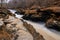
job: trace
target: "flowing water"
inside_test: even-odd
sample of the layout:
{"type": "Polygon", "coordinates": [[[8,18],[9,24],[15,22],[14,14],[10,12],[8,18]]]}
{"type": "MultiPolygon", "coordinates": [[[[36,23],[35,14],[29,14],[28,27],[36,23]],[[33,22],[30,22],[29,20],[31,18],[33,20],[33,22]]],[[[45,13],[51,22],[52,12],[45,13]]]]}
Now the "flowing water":
{"type": "MultiPolygon", "coordinates": [[[[58,40],[60,37],[60,32],[56,31],[52,29],[49,29],[45,27],[45,23],[40,22],[36,22],[25,20],[23,18],[23,20],[32,25],[33,25],[33,26],[36,30],[36,31],[40,32],[41,30],[47,33],[47,34],[53,36],[51,35],[55,35],[52,37],[56,36],[55,39],[57,37],[58,40]]],[[[21,17],[24,15],[19,15],[15,14],[16,10],[13,10],[9,9],[12,13],[16,15],[16,17],[22,19],[21,17]]]]}

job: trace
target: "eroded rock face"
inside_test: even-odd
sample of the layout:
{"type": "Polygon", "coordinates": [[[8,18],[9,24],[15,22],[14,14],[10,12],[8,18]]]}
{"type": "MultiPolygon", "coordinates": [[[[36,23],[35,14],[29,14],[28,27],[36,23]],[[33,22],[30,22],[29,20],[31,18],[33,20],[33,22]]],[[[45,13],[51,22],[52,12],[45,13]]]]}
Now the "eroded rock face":
{"type": "MultiPolygon", "coordinates": [[[[3,33],[5,33],[5,34],[1,34],[2,37],[1,37],[1,40],[6,40],[6,37],[7,37],[7,40],[46,40],[43,37],[43,36],[38,33],[34,28],[34,27],[26,22],[20,19],[16,18],[14,15],[11,14],[11,15],[10,14],[9,15],[8,14],[5,14],[9,16],[5,16],[9,18],[4,18],[4,17],[2,17],[0,18],[1,21],[0,21],[1,25],[0,25],[1,27],[0,28],[1,28],[1,30],[3,33]],[[6,36],[5,34],[7,34],[6,36]],[[3,37],[3,39],[2,38],[3,37]],[[2,19],[1,19],[2,18],[2,19]],[[29,36],[29,37],[28,37],[29,36]]],[[[38,15],[36,17],[40,17],[38,15]]],[[[36,15],[36,14],[35,14],[36,15]]]]}
{"type": "Polygon", "coordinates": [[[16,9],[17,11],[18,12],[14,12],[19,15],[24,15],[25,13],[24,9],[18,8],[20,9],[16,9]]]}
{"type": "Polygon", "coordinates": [[[46,27],[55,29],[56,30],[60,31],[60,14],[59,10],[60,12],[60,7],[49,7],[45,9],[47,10],[51,10],[51,14],[52,13],[50,18],[48,19],[46,23],[46,27]]]}
{"type": "Polygon", "coordinates": [[[35,22],[40,21],[40,17],[42,16],[40,16],[36,14],[37,15],[31,14],[27,15],[25,15],[21,18],[28,20],[37,21],[35,22]]]}
{"type": "Polygon", "coordinates": [[[57,13],[55,12],[60,12],[60,7],[58,6],[53,6],[49,7],[40,9],[43,11],[46,10],[52,10],[50,11],[57,13]]]}
{"type": "Polygon", "coordinates": [[[50,7],[44,8],[40,8],[39,11],[35,9],[29,9],[25,10],[25,13],[23,17],[22,18],[26,20],[30,20],[36,22],[40,22],[38,21],[45,22],[48,27],[50,26],[51,27],[54,29],[59,30],[60,24],[60,7],[58,6],[52,6],[50,7]],[[52,18],[52,19],[51,20],[51,18],[52,18]],[[58,23],[55,23],[56,22],[58,23]],[[50,23],[51,23],[51,24],[50,25],[50,23]],[[54,28],[54,26],[55,26],[55,27],[54,28]],[[57,27],[56,28],[56,26],[57,26],[57,27]]]}
{"type": "Polygon", "coordinates": [[[14,37],[13,34],[9,34],[9,32],[7,32],[6,27],[6,26],[3,20],[0,20],[0,40],[10,40],[14,37]]]}
{"type": "Polygon", "coordinates": [[[53,18],[49,19],[46,23],[46,27],[54,29],[60,31],[60,18],[53,18]]]}
{"type": "Polygon", "coordinates": [[[35,10],[35,12],[32,10],[28,10],[27,14],[25,14],[22,18],[27,20],[38,21],[44,21],[44,22],[48,20],[46,19],[49,19],[51,15],[51,11],[49,10],[43,10],[45,11],[40,10],[40,11],[35,10]],[[31,13],[30,14],[30,12],[31,12],[31,13]]]}
{"type": "MultiPolygon", "coordinates": [[[[23,17],[22,18],[27,20],[38,21],[39,21],[41,16],[40,15],[42,14],[39,14],[38,9],[27,9],[26,11],[25,9],[25,13],[23,17]]],[[[40,11],[40,10],[39,9],[39,11],[40,11]]]]}
{"type": "MultiPolygon", "coordinates": [[[[7,18],[1,17],[0,20],[0,40],[33,40],[33,37],[32,36],[28,31],[23,25],[23,23],[20,19],[13,17],[15,16],[10,15],[6,16],[9,18],[7,18]],[[10,17],[8,17],[8,16],[9,16],[10,17]],[[29,37],[28,38],[28,36],[29,36],[29,37]]],[[[2,17],[2,14],[1,15],[2,17]]]]}
{"type": "Polygon", "coordinates": [[[41,35],[37,32],[36,31],[33,27],[32,25],[28,24],[28,23],[23,21],[23,24],[33,37],[33,40],[45,40],[42,35],[41,35]]]}

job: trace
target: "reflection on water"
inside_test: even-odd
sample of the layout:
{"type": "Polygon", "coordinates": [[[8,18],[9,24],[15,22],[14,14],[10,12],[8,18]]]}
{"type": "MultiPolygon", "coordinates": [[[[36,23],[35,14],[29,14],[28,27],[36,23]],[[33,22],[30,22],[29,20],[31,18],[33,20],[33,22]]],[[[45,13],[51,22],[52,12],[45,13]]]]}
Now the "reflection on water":
{"type": "MultiPolygon", "coordinates": [[[[41,22],[36,22],[25,20],[23,20],[30,24],[34,26],[34,28],[40,29],[44,29],[42,30],[46,31],[50,33],[53,33],[59,35],[60,35],[60,32],[56,31],[52,29],[49,29],[45,27],[45,23],[41,22]]],[[[24,15],[21,15],[15,14],[16,10],[13,10],[9,9],[12,13],[16,15],[17,18],[20,18],[24,15]]]]}

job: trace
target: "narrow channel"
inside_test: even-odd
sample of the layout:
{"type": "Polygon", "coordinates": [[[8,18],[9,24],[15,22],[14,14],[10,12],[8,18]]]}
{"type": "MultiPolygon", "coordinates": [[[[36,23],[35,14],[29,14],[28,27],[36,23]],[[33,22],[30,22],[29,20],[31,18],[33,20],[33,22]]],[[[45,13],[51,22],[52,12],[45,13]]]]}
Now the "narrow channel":
{"type": "MultiPolygon", "coordinates": [[[[30,21],[26,20],[23,19],[23,20],[32,25],[33,25],[33,26],[36,30],[38,32],[43,35],[44,37],[48,38],[45,34],[46,34],[53,37],[54,38],[55,38],[59,39],[60,37],[60,32],[57,31],[52,29],[49,29],[45,27],[45,23],[37,22],[30,21]],[[43,33],[43,34],[42,34],[42,33],[43,33]]],[[[14,14],[17,16],[15,17],[22,19],[21,17],[24,15],[19,15],[15,13],[16,11],[17,10],[7,9],[10,11],[14,14]]]]}

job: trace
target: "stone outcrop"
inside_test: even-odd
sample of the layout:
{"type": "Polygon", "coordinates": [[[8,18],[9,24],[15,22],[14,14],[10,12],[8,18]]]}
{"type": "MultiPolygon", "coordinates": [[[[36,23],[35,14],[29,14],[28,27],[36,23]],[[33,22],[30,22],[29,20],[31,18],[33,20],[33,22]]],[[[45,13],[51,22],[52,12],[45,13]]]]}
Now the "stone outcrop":
{"type": "MultiPolygon", "coordinates": [[[[34,21],[37,22],[37,21],[45,22],[46,24],[48,24],[48,27],[50,25],[49,23],[52,22],[51,25],[53,25],[54,24],[54,26],[57,26],[57,31],[59,27],[59,25],[58,25],[60,21],[60,7],[55,6],[55,7],[47,7],[47,8],[41,8],[41,9],[39,9],[39,11],[36,10],[36,9],[33,9],[31,10],[30,8],[29,10],[26,10],[26,14],[24,14],[24,16],[22,18],[26,20],[31,20],[31,21],[34,21]],[[57,24],[53,22],[54,20],[57,21],[57,24]],[[52,20],[51,20],[52,17],[52,20]],[[35,10],[35,11],[34,11],[35,10]],[[51,20],[51,21],[50,20],[51,20]],[[59,20],[59,21],[58,20],[59,20]],[[56,24],[56,25],[55,24],[56,24]]],[[[50,27],[53,27],[53,26],[50,26],[50,27]]],[[[55,28],[56,28],[56,27],[55,28]]]]}
{"type": "MultiPolygon", "coordinates": [[[[33,26],[29,24],[21,19],[19,19],[14,16],[6,14],[7,15],[9,16],[1,17],[0,20],[0,40],[45,40],[42,35],[41,35],[37,32],[36,31],[33,27],[33,26]],[[9,18],[4,18],[7,17],[9,18]],[[29,37],[28,38],[28,36],[29,36],[29,37]]],[[[2,16],[3,14],[0,15],[2,16]]],[[[4,12],[0,12],[2,13],[4,12]]]]}
{"type": "Polygon", "coordinates": [[[5,13],[4,14],[2,14],[3,12],[0,12],[0,16],[2,17],[0,18],[0,40],[22,40],[25,39],[25,40],[29,40],[31,38],[31,40],[33,40],[33,38],[32,35],[27,31],[26,28],[23,26],[23,22],[20,19],[14,17],[14,16],[6,14],[6,15],[8,15],[8,16],[3,17],[5,13]],[[31,36],[28,38],[28,35],[31,36]],[[5,17],[8,17],[8,18],[5,18],[5,17]],[[25,35],[27,35],[26,38],[25,35]],[[24,34],[24,33],[26,33],[26,34],[24,34]],[[20,33],[20,32],[22,32],[20,33]],[[23,32],[25,32],[23,33],[23,32]],[[21,39],[20,38],[21,37],[21,39]],[[22,35],[23,34],[23,35],[22,35]],[[19,38],[18,37],[19,37],[19,38]]]}
{"type": "Polygon", "coordinates": [[[48,19],[48,21],[46,23],[46,27],[49,28],[50,28],[60,31],[60,17],[58,18],[52,18],[48,19]]]}
{"type": "Polygon", "coordinates": [[[28,24],[28,23],[23,21],[23,24],[33,37],[33,40],[45,40],[42,35],[41,35],[34,29],[32,25],[28,24]]]}
{"type": "Polygon", "coordinates": [[[0,40],[10,40],[14,37],[13,34],[9,34],[9,32],[7,32],[6,27],[4,20],[6,16],[4,13],[0,12],[0,17],[1,15],[0,20],[0,40]]]}
{"type": "Polygon", "coordinates": [[[24,15],[25,13],[24,9],[20,8],[15,10],[17,10],[17,12],[14,12],[19,15],[24,15]]]}
{"type": "Polygon", "coordinates": [[[48,17],[49,19],[51,14],[50,10],[45,10],[43,11],[39,9],[32,9],[34,10],[29,10],[27,11],[26,9],[26,12],[22,18],[27,20],[38,21],[47,21],[48,17]]]}
{"type": "Polygon", "coordinates": [[[52,7],[43,8],[41,9],[42,11],[47,10],[52,10],[50,11],[57,13],[55,12],[60,12],[60,7],[56,6],[52,6],[52,7]]]}

